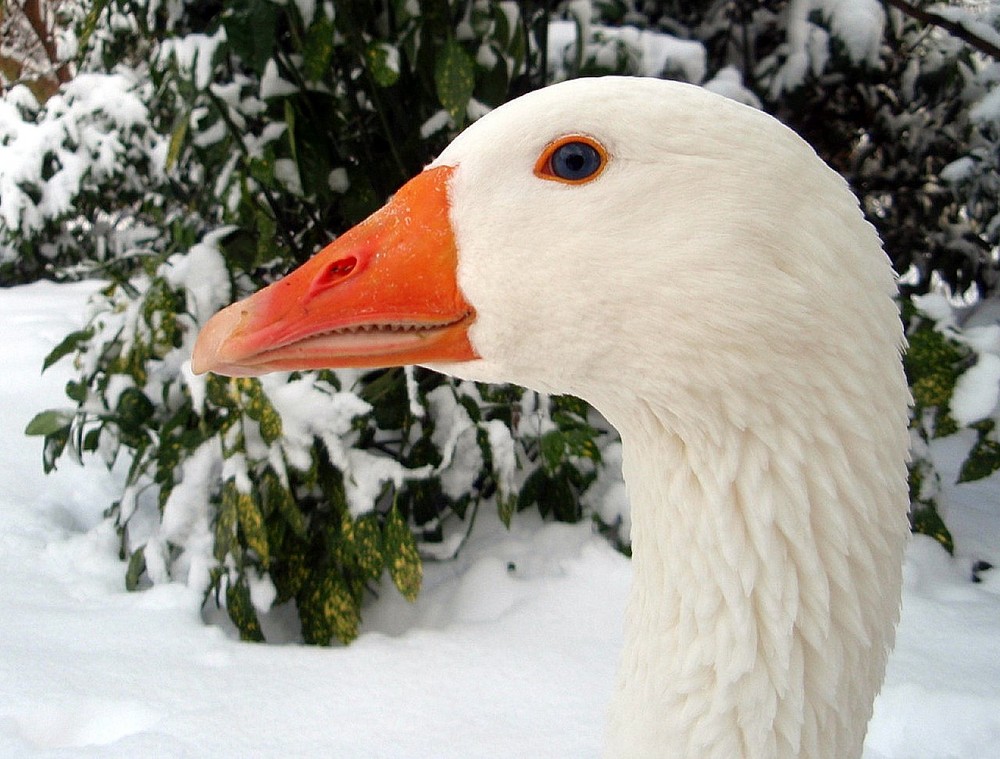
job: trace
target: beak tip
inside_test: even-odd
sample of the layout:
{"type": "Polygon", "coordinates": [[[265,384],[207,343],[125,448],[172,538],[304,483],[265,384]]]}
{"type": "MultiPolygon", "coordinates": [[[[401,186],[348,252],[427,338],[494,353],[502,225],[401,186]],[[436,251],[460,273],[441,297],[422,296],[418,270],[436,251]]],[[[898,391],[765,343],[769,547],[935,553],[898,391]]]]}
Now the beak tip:
{"type": "Polygon", "coordinates": [[[196,340],[191,359],[191,369],[194,374],[199,375],[211,371],[217,371],[226,364],[225,358],[226,344],[232,337],[236,327],[240,321],[241,314],[239,310],[228,306],[211,317],[201,330],[196,340]]]}
{"type": "Polygon", "coordinates": [[[211,363],[197,353],[192,355],[191,364],[191,370],[194,375],[201,375],[207,373],[211,368],[211,363]]]}

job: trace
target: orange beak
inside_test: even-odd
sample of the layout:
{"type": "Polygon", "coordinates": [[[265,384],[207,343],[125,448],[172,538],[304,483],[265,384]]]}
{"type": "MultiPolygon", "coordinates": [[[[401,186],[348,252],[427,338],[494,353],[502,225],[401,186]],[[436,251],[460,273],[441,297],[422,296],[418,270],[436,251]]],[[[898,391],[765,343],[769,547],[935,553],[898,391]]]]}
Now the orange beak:
{"type": "Polygon", "coordinates": [[[214,315],[199,334],[191,361],[195,373],[210,371],[231,376],[252,376],[274,371],[346,367],[384,367],[418,363],[463,361],[479,358],[470,344],[467,331],[476,314],[457,287],[457,248],[449,219],[447,186],[453,167],[438,167],[421,173],[402,187],[387,205],[332,243],[288,276],[214,315]]]}

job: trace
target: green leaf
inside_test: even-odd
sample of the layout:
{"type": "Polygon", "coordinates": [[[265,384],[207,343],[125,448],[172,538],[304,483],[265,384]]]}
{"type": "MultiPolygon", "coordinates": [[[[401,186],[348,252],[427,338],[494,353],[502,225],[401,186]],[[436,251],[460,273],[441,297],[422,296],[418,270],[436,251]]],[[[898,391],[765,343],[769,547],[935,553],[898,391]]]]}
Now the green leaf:
{"type": "Polygon", "coordinates": [[[271,58],[276,39],[278,8],[268,0],[245,0],[233,4],[237,6],[222,20],[231,49],[249,66],[258,74],[262,74],[267,61],[271,58]]]}
{"type": "Polygon", "coordinates": [[[56,461],[62,454],[66,447],[70,437],[71,426],[67,425],[45,436],[43,454],[43,470],[47,474],[54,470],[56,461]]]}
{"type": "Polygon", "coordinates": [[[286,541],[279,561],[275,561],[269,571],[278,593],[274,603],[279,604],[284,603],[299,595],[310,576],[308,563],[301,544],[295,541],[286,541]]]}
{"type": "Polygon", "coordinates": [[[913,531],[917,533],[927,535],[938,541],[950,554],[954,554],[954,542],[951,534],[935,507],[932,503],[928,503],[913,513],[912,519],[913,531]]]}
{"type": "Polygon", "coordinates": [[[238,504],[239,492],[233,480],[228,480],[223,487],[221,502],[214,527],[214,546],[213,551],[215,559],[221,562],[237,547],[236,532],[238,520],[238,504]]]}
{"type": "Polygon", "coordinates": [[[248,548],[256,553],[264,566],[268,565],[270,558],[270,553],[264,519],[256,500],[251,493],[244,493],[237,490],[235,500],[238,523],[243,533],[244,539],[248,548]]]}
{"type": "Polygon", "coordinates": [[[585,421],[589,410],[588,404],[584,401],[572,395],[558,395],[551,398],[553,414],[573,414],[580,418],[581,421],[585,421]]]}
{"type": "Polygon", "coordinates": [[[472,59],[457,40],[451,39],[444,45],[435,68],[435,86],[439,101],[456,124],[464,123],[465,112],[473,93],[475,82],[475,67],[472,59]]]}
{"type": "Polygon", "coordinates": [[[908,345],[904,360],[904,367],[913,395],[915,404],[919,409],[947,405],[951,398],[959,372],[958,368],[968,350],[929,325],[925,325],[908,335],[908,345]]]}
{"type": "Polygon", "coordinates": [[[566,467],[554,478],[549,482],[544,496],[552,511],[553,516],[559,521],[571,523],[578,522],[583,514],[575,492],[569,481],[571,467],[566,467]]]}
{"type": "Polygon", "coordinates": [[[67,355],[76,350],[83,343],[90,339],[93,335],[92,329],[85,329],[83,330],[75,331],[65,336],[61,342],[44,358],[42,370],[43,372],[52,365],[67,355]]]}
{"type": "Polygon", "coordinates": [[[263,483],[263,494],[266,504],[265,509],[271,509],[276,508],[295,536],[301,540],[306,538],[307,530],[305,517],[297,506],[291,493],[281,482],[277,475],[270,470],[264,474],[263,483]]]}
{"type": "MultiPolygon", "coordinates": [[[[510,22],[504,9],[497,4],[493,3],[489,7],[494,23],[493,38],[502,45],[508,44],[512,40],[513,33],[510,22]]],[[[515,4],[514,8],[518,8],[515,4]]]]}
{"type": "Polygon", "coordinates": [[[283,108],[286,127],[286,132],[288,139],[291,157],[298,168],[299,163],[295,133],[295,122],[296,124],[295,112],[291,100],[285,99],[283,108]]]}
{"type": "Polygon", "coordinates": [[[308,81],[317,81],[322,79],[329,69],[334,52],[334,45],[335,31],[333,23],[324,13],[320,13],[309,27],[302,46],[303,68],[304,78],[308,81]]]}
{"type": "Polygon", "coordinates": [[[957,481],[959,483],[969,482],[984,479],[1000,468],[1000,443],[982,434],[970,451],[962,465],[957,481]]]}
{"type": "Polygon", "coordinates": [[[130,557],[126,573],[125,582],[127,591],[135,591],[139,589],[139,585],[142,574],[146,571],[146,563],[144,555],[145,544],[133,552],[130,557]]]}
{"type": "Polygon", "coordinates": [[[255,609],[252,603],[248,584],[242,578],[235,583],[230,583],[226,589],[226,604],[228,615],[238,630],[242,641],[260,642],[264,640],[262,629],[255,609]]]}
{"type": "Polygon", "coordinates": [[[87,49],[90,36],[92,35],[105,8],[108,4],[109,0],[95,0],[90,7],[78,33],[78,40],[77,45],[78,49],[82,51],[87,49]]]}
{"type": "Polygon", "coordinates": [[[67,382],[65,389],[65,393],[70,399],[75,401],[78,403],[83,403],[86,399],[88,395],[88,388],[86,384],[87,383],[71,380],[67,382]]]}
{"type": "Polygon", "coordinates": [[[541,501],[547,480],[548,479],[543,468],[537,468],[527,478],[522,485],[517,497],[517,510],[520,511],[529,507],[533,504],[539,504],[541,513],[544,515],[545,511],[541,509],[541,501]]]}
{"type": "Polygon", "coordinates": [[[102,428],[98,427],[88,431],[84,437],[82,449],[85,451],[91,452],[96,451],[99,446],[102,428]]]}
{"type": "Polygon", "coordinates": [[[479,424],[482,420],[482,413],[479,405],[474,398],[464,393],[457,395],[457,400],[465,409],[473,423],[479,424]]]}
{"type": "Polygon", "coordinates": [[[185,113],[180,117],[172,130],[167,153],[165,167],[167,172],[171,171],[177,162],[185,141],[189,125],[189,114],[185,113]]]}
{"type": "Polygon", "coordinates": [[[562,460],[567,448],[566,437],[565,433],[560,430],[553,430],[543,435],[539,441],[543,465],[547,472],[551,474],[555,472],[562,460]]]}
{"type": "Polygon", "coordinates": [[[136,387],[128,387],[121,394],[116,405],[115,412],[119,426],[125,431],[136,432],[140,430],[147,421],[153,416],[155,409],[154,405],[144,393],[136,387]]]}
{"type": "Polygon", "coordinates": [[[412,533],[394,503],[388,514],[385,529],[385,550],[392,579],[402,595],[409,601],[414,601],[419,593],[422,580],[422,565],[412,533]]]}
{"type": "Polygon", "coordinates": [[[594,439],[596,431],[588,427],[577,427],[563,432],[566,455],[575,456],[589,459],[598,464],[601,459],[599,450],[594,439]]]}
{"type": "Polygon", "coordinates": [[[269,445],[279,438],[282,433],[282,424],[281,417],[267,398],[259,381],[255,379],[243,380],[241,386],[247,398],[246,412],[249,417],[259,423],[261,435],[265,442],[269,445]]]}
{"type": "Polygon", "coordinates": [[[353,593],[339,574],[330,571],[318,578],[312,577],[305,584],[296,598],[302,624],[302,632],[305,642],[320,645],[329,645],[333,637],[345,644],[349,643],[357,637],[360,623],[360,595],[353,593]]]}
{"type": "Polygon", "coordinates": [[[206,390],[206,397],[209,403],[213,406],[227,409],[235,407],[236,403],[232,391],[231,379],[212,373],[205,374],[206,390]]]}
{"type": "Polygon", "coordinates": [[[363,577],[367,579],[376,580],[380,578],[385,565],[385,558],[382,545],[382,531],[380,527],[378,515],[373,512],[354,519],[346,511],[342,518],[342,534],[363,577]]]}
{"type": "Polygon", "coordinates": [[[498,515],[504,525],[509,529],[512,518],[517,509],[519,500],[517,494],[498,493],[497,497],[498,515]]]}
{"type": "Polygon", "coordinates": [[[48,410],[37,414],[28,424],[25,429],[25,435],[32,436],[48,436],[69,428],[74,416],[73,412],[58,410],[48,410]]]}
{"type": "Polygon", "coordinates": [[[400,75],[399,66],[399,54],[396,48],[384,42],[371,42],[364,53],[368,67],[377,85],[383,87],[390,87],[396,83],[400,75]]]}

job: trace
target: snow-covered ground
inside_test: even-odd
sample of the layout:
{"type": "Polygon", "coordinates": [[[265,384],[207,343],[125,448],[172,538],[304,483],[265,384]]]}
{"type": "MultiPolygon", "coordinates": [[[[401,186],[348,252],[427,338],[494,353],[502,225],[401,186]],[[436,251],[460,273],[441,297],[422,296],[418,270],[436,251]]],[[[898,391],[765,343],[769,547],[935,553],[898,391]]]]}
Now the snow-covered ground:
{"type": "MultiPolygon", "coordinates": [[[[603,715],[614,677],[630,565],[585,526],[540,525],[522,516],[508,533],[484,512],[459,561],[425,566],[425,589],[416,605],[409,605],[386,583],[381,599],[367,613],[364,633],[349,649],[245,644],[202,620],[199,597],[180,585],[161,585],[134,595],[124,590],[115,537],[100,515],[115,494],[113,477],[96,465],[82,469],[65,460],[49,478],[41,474],[40,442],[21,433],[35,411],[65,404],[61,389],[69,376],[68,361],[38,376],[43,357],[68,331],[78,327],[89,286],[38,284],[0,291],[0,368],[0,750],[0,757],[397,757],[402,758],[545,757],[575,759],[599,755],[603,715]]],[[[971,554],[1000,564],[1000,483],[996,479],[952,493],[949,517],[962,555],[953,560],[928,539],[914,539],[907,556],[905,597],[899,639],[869,733],[866,759],[995,759],[1000,756],[1000,569],[984,572],[980,585],[969,582],[971,554]]],[[[955,460],[959,441],[943,443],[941,454],[955,460]]]]}

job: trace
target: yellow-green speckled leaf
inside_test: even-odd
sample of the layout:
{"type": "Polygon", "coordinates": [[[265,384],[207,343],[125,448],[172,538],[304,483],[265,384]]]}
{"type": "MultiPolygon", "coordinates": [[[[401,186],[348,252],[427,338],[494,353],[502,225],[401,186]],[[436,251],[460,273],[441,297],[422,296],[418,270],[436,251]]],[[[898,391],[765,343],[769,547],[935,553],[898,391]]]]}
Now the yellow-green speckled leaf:
{"type": "Polygon", "coordinates": [[[236,530],[238,518],[238,509],[237,502],[239,494],[234,481],[229,480],[223,486],[221,503],[215,525],[214,556],[219,561],[223,561],[227,555],[231,553],[236,544],[236,530]]]}
{"type": "Polygon", "coordinates": [[[276,604],[283,603],[299,595],[309,578],[309,572],[306,555],[303,551],[295,550],[291,551],[285,550],[283,554],[281,564],[272,567],[270,571],[278,593],[276,604]]]}
{"type": "Polygon", "coordinates": [[[279,438],[282,433],[282,425],[281,418],[265,394],[259,381],[254,378],[241,378],[239,387],[246,397],[245,409],[247,416],[259,423],[261,435],[265,443],[270,444],[279,438]]]}
{"type": "Polygon", "coordinates": [[[388,515],[385,530],[385,551],[392,580],[402,595],[410,601],[414,601],[419,593],[422,580],[422,563],[411,531],[394,505],[388,515]]]}
{"type": "Polygon", "coordinates": [[[209,373],[205,375],[206,389],[206,397],[211,404],[218,407],[232,407],[234,404],[234,400],[231,390],[231,381],[219,375],[209,373]]]}
{"type": "Polygon", "coordinates": [[[928,535],[940,543],[950,554],[954,554],[954,542],[950,532],[933,505],[929,505],[914,512],[912,518],[914,531],[920,534],[928,535]]]}
{"type": "Polygon", "coordinates": [[[382,531],[377,514],[372,512],[353,519],[345,512],[343,519],[344,526],[343,537],[350,546],[352,554],[362,575],[368,579],[376,580],[380,578],[385,565],[385,555],[382,543],[382,531]]]}
{"type": "Polygon", "coordinates": [[[244,581],[235,583],[230,583],[226,589],[226,603],[228,615],[239,631],[241,640],[258,642],[263,641],[264,637],[256,611],[252,603],[248,585],[244,581]]]}
{"type": "Polygon", "coordinates": [[[916,405],[920,407],[944,406],[949,402],[959,373],[957,368],[963,357],[958,346],[945,335],[930,327],[924,327],[908,335],[908,345],[904,360],[904,364],[916,405]]]}
{"type": "Polygon", "coordinates": [[[357,637],[360,620],[360,601],[339,575],[329,573],[307,584],[297,599],[302,626],[303,637],[307,643],[327,645],[335,638],[346,645],[357,637]]]}
{"type": "Polygon", "coordinates": [[[293,495],[282,483],[279,478],[272,470],[267,470],[263,477],[263,488],[264,498],[267,505],[266,511],[269,516],[274,508],[281,515],[296,537],[302,539],[306,537],[307,530],[305,517],[296,504],[293,495]]]}
{"type": "Polygon", "coordinates": [[[464,118],[466,109],[473,94],[475,83],[475,63],[457,40],[448,40],[440,52],[436,64],[434,77],[436,90],[439,100],[450,116],[457,123],[461,123],[464,118]]]}
{"type": "Polygon", "coordinates": [[[238,521],[248,548],[254,551],[266,567],[269,562],[270,554],[266,529],[263,516],[257,502],[250,493],[237,492],[235,499],[238,521]]]}

